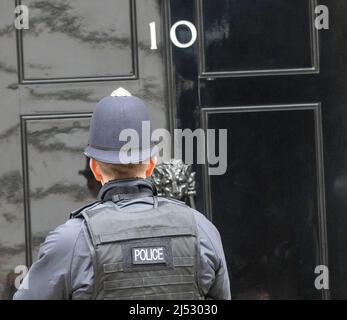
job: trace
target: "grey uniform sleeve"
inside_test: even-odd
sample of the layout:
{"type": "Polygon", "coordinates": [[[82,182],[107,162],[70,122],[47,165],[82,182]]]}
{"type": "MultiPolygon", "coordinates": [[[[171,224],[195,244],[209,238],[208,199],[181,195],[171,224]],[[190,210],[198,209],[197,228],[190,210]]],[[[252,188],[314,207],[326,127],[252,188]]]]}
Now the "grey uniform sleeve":
{"type": "Polygon", "coordinates": [[[230,300],[231,298],[230,282],[222,243],[219,232],[213,224],[204,216],[200,213],[196,211],[195,218],[197,223],[199,243],[200,245],[200,258],[199,281],[200,287],[206,298],[218,300],[230,300]]]}
{"type": "Polygon", "coordinates": [[[82,222],[78,219],[72,219],[57,228],[48,235],[45,241],[40,248],[37,261],[32,266],[23,281],[26,285],[19,288],[14,297],[15,300],[52,300],[71,299],[74,283],[71,282],[71,275],[73,266],[80,268],[81,261],[75,260],[74,255],[75,248],[80,244],[79,238],[83,235],[82,228],[82,222]]]}

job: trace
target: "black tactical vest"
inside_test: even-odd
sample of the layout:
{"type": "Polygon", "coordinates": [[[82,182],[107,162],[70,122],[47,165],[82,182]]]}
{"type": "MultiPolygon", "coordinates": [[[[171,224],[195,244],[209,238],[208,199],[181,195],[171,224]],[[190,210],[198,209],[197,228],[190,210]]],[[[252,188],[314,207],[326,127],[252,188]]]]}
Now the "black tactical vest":
{"type": "Polygon", "coordinates": [[[193,211],[183,203],[158,197],[154,197],[155,206],[150,210],[138,212],[124,212],[114,202],[109,201],[91,206],[82,210],[79,214],[84,217],[95,252],[95,260],[94,270],[95,274],[94,293],[94,299],[129,299],[147,300],[168,299],[187,300],[204,299],[198,287],[199,246],[197,235],[197,229],[193,211]]]}

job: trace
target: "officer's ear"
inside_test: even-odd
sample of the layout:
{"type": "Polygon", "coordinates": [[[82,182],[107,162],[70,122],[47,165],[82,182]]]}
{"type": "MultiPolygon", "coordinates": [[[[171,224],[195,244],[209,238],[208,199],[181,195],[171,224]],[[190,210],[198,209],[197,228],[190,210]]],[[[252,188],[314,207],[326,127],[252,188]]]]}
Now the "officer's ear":
{"type": "Polygon", "coordinates": [[[151,176],[156,165],[156,157],[152,157],[154,158],[150,158],[149,162],[148,162],[146,170],[146,177],[150,177],[151,176]]]}
{"type": "Polygon", "coordinates": [[[89,164],[91,170],[94,176],[97,181],[102,182],[103,177],[102,176],[100,167],[97,161],[93,159],[90,159],[89,164]]]}

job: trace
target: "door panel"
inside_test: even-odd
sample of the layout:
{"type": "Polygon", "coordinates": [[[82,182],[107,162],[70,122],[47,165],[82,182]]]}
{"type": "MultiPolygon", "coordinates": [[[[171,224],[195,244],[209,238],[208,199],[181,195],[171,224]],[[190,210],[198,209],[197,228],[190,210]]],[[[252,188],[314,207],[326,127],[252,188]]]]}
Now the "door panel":
{"type": "Polygon", "coordinates": [[[76,208],[95,199],[86,187],[86,180],[79,172],[84,169],[85,159],[83,155],[83,150],[88,141],[90,114],[64,115],[52,115],[46,116],[25,116],[21,117],[22,137],[22,145],[26,146],[23,153],[25,166],[24,170],[25,190],[26,221],[27,235],[26,244],[27,260],[30,262],[36,259],[39,246],[44,240],[47,234],[57,226],[65,222],[68,217],[67,208],[76,208]]]}
{"type": "Polygon", "coordinates": [[[228,170],[225,175],[207,177],[206,184],[210,187],[211,197],[206,199],[210,217],[219,228],[223,241],[229,268],[232,274],[234,295],[235,299],[307,299],[320,298],[321,294],[313,285],[316,276],[312,271],[317,265],[326,264],[324,243],[326,243],[325,212],[320,203],[324,195],[317,179],[321,174],[320,170],[323,160],[321,152],[321,121],[319,105],[296,105],[282,106],[272,106],[212,108],[202,109],[204,128],[215,129],[222,127],[228,129],[228,170]]]}
{"type": "Polygon", "coordinates": [[[30,7],[30,29],[20,34],[19,44],[21,53],[20,57],[21,75],[23,81],[28,82],[40,80],[44,81],[70,78],[78,81],[78,78],[126,78],[131,79],[137,77],[137,53],[136,13],[135,0],[125,0],[115,1],[111,0],[91,1],[76,0],[59,2],[53,1],[31,0],[22,0],[21,3],[30,7]],[[114,63],[116,55],[119,63],[114,63]]]}
{"type": "Polygon", "coordinates": [[[221,76],[242,75],[250,73],[262,74],[267,73],[293,73],[314,71],[317,67],[317,33],[312,22],[314,17],[313,9],[315,1],[308,0],[280,1],[275,0],[269,1],[257,1],[247,0],[231,1],[227,0],[219,1],[217,7],[214,0],[199,0],[198,17],[200,27],[201,43],[201,73],[206,76],[221,76]]]}

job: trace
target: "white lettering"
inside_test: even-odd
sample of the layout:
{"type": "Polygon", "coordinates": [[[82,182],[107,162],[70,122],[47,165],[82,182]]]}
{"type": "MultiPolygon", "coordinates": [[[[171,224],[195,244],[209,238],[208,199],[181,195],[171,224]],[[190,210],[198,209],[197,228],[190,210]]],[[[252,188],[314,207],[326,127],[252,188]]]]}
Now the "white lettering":
{"type": "Polygon", "coordinates": [[[323,5],[320,5],[315,8],[315,13],[318,15],[319,13],[319,16],[316,17],[315,22],[315,26],[317,30],[321,30],[323,29],[327,30],[330,28],[329,25],[329,10],[327,6],[323,5]]]}
{"type": "Polygon", "coordinates": [[[15,19],[14,22],[15,28],[19,30],[24,29],[29,29],[29,10],[27,6],[25,5],[19,5],[15,7],[14,13],[18,15],[15,19]]]}
{"type": "Polygon", "coordinates": [[[139,162],[139,158],[137,154],[137,159],[133,158],[134,149],[137,149],[134,151],[138,151],[140,146],[139,145],[139,135],[137,131],[133,129],[128,128],[123,130],[122,131],[119,136],[119,140],[122,141],[126,141],[127,143],[122,146],[119,155],[119,159],[122,164],[127,164],[137,162],[139,162]],[[128,138],[130,138],[129,142],[128,138]]]}
{"type": "Polygon", "coordinates": [[[136,303],[136,307],[130,307],[129,312],[130,315],[156,315],[157,318],[160,318],[162,314],[164,307],[152,307],[150,306],[146,307],[140,306],[137,304],[136,303]]]}
{"type": "Polygon", "coordinates": [[[151,46],[151,50],[156,50],[158,49],[157,42],[156,27],[156,23],[154,22],[152,22],[149,24],[150,28],[151,46]]]}
{"type": "Polygon", "coordinates": [[[187,48],[193,45],[197,39],[197,29],[191,22],[183,20],[175,23],[172,27],[170,31],[170,38],[174,45],[180,48],[187,48]],[[181,43],[177,38],[176,30],[180,25],[184,25],[190,29],[191,33],[191,39],[189,42],[185,43],[181,43]]]}
{"type": "Polygon", "coordinates": [[[134,250],[134,254],[135,252],[134,257],[135,261],[137,261],[140,254],[140,250],[136,249],[134,250]]]}
{"type": "Polygon", "coordinates": [[[159,248],[158,251],[158,260],[164,260],[164,255],[163,248],[159,248]]]}
{"type": "Polygon", "coordinates": [[[140,249],[140,259],[143,261],[147,260],[147,257],[146,252],[143,248],[141,251],[140,249]]]}
{"type": "Polygon", "coordinates": [[[219,157],[216,156],[216,134],[215,130],[209,129],[207,131],[207,150],[208,164],[213,165],[208,168],[209,175],[222,175],[226,173],[227,167],[227,129],[221,129],[218,131],[219,135],[219,141],[217,145],[219,149],[219,157]]]}
{"type": "Polygon", "coordinates": [[[157,248],[140,248],[134,249],[134,261],[136,262],[140,261],[144,262],[161,261],[165,261],[164,254],[164,249],[161,247],[157,248]]]}
{"type": "Polygon", "coordinates": [[[28,280],[26,277],[26,276],[28,272],[28,268],[24,265],[19,265],[14,269],[14,273],[16,274],[20,274],[15,278],[15,282],[14,284],[16,289],[29,289],[28,280]]]}
{"type": "Polygon", "coordinates": [[[319,274],[315,280],[315,288],[318,290],[323,290],[321,289],[328,290],[329,288],[329,271],[328,267],[323,265],[320,265],[315,268],[315,274],[319,274]]]}
{"type": "Polygon", "coordinates": [[[167,161],[172,158],[172,150],[175,159],[182,160],[184,153],[184,163],[190,165],[196,162],[196,164],[206,164],[206,162],[210,165],[208,171],[209,175],[222,175],[227,171],[228,145],[227,141],[228,133],[227,129],[210,129],[204,130],[200,128],[194,130],[188,129],[173,129],[173,138],[168,130],[164,129],[155,129],[151,135],[150,124],[148,121],[143,121],[141,134],[133,129],[126,129],[122,130],[119,136],[119,141],[126,141],[120,151],[119,158],[120,164],[138,163],[140,150],[148,150],[154,141],[156,144],[156,154],[158,162],[167,161]]]}

